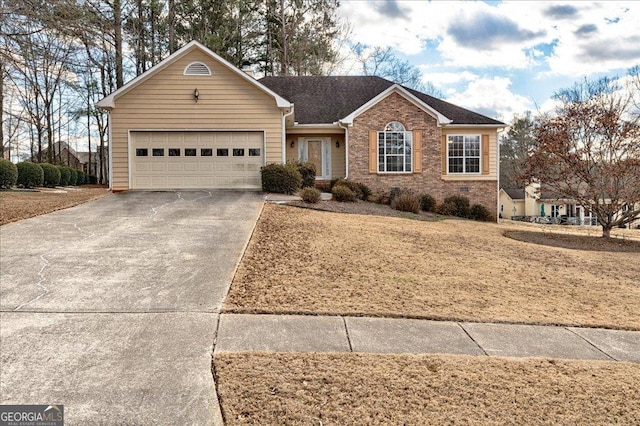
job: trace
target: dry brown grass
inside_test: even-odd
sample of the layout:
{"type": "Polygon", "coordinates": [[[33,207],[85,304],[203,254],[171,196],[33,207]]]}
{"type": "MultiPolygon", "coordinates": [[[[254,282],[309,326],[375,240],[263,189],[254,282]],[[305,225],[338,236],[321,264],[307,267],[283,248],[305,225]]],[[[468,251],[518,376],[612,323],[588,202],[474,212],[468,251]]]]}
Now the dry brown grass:
{"type": "Polygon", "coordinates": [[[255,353],[217,354],[214,361],[217,386],[226,424],[295,424],[318,425],[375,424],[462,424],[479,425],[502,424],[604,424],[637,425],[640,417],[640,364],[622,363],[423,355],[317,354],[283,353],[265,354],[255,353]]]}
{"type": "MultiPolygon", "coordinates": [[[[459,220],[429,222],[386,217],[339,214],[284,206],[266,205],[251,242],[235,277],[225,305],[225,311],[238,312],[333,314],[463,320],[469,321],[575,325],[632,329],[640,329],[640,264],[637,252],[586,251],[545,246],[507,238],[502,234],[508,230],[545,230],[554,229],[515,224],[500,225],[459,220]]],[[[569,232],[598,232],[575,230],[569,232]]]]}
{"type": "Polygon", "coordinates": [[[63,190],[47,189],[42,189],[38,191],[0,191],[0,225],[48,213],[53,211],[67,208],[108,195],[109,193],[106,187],[101,185],[90,185],[81,187],[67,188],[63,190]]]}

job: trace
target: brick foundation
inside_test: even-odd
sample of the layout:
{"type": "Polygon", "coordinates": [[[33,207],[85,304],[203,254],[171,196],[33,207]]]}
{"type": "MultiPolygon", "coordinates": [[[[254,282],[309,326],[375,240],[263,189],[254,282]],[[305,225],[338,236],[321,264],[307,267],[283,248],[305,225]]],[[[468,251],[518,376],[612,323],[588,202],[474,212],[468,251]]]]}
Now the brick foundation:
{"type": "Polygon", "coordinates": [[[482,204],[497,218],[498,180],[442,180],[442,161],[441,144],[442,130],[435,119],[397,93],[393,93],[373,107],[357,117],[349,131],[349,179],[366,184],[375,192],[388,191],[392,188],[404,188],[431,195],[440,203],[449,195],[463,195],[469,198],[471,204],[482,204]],[[369,173],[369,130],[382,130],[390,121],[397,121],[403,124],[407,131],[422,130],[422,173],[390,175],[386,174],[369,173]]]}

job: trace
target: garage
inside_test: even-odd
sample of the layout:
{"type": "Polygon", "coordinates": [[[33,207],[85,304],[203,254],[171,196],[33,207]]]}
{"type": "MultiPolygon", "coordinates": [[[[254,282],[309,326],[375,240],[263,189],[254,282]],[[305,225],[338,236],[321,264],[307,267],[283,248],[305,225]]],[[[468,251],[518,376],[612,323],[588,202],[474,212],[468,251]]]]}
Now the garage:
{"type": "Polygon", "coordinates": [[[228,131],[130,131],[130,158],[131,164],[130,185],[131,189],[193,189],[204,188],[227,189],[261,189],[260,169],[264,164],[264,132],[228,131]]]}

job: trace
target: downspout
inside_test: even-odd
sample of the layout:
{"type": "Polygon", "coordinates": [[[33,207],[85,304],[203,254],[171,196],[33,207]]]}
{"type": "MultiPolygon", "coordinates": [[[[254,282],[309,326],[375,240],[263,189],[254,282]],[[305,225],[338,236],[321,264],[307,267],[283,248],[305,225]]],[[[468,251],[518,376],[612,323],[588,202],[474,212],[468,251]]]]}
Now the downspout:
{"type": "Polygon", "coordinates": [[[345,131],[345,142],[344,140],[345,146],[345,179],[348,179],[349,175],[349,139],[348,126],[343,127],[341,122],[339,121],[338,123],[339,127],[343,128],[345,131]]]}
{"type": "MultiPolygon", "coordinates": [[[[112,141],[112,127],[111,129],[112,122],[110,112],[111,114],[111,110],[107,110],[108,129],[108,154],[109,158],[108,160],[109,168],[108,172],[109,188],[110,191],[113,191],[113,180],[112,178],[113,168],[112,141]]],[[[129,169],[129,175],[131,172],[129,169]]]]}
{"type": "Polygon", "coordinates": [[[286,164],[286,118],[290,116],[294,113],[294,104],[291,104],[291,110],[287,113],[282,115],[282,148],[281,146],[282,154],[282,164],[286,164]]]}
{"type": "MultiPolygon", "coordinates": [[[[499,218],[501,213],[500,210],[500,139],[499,134],[504,131],[504,127],[503,129],[497,130],[496,150],[497,154],[496,164],[497,164],[496,168],[497,172],[497,208],[496,223],[501,223],[499,218]]],[[[526,190],[525,192],[525,200],[526,198],[526,190]]],[[[526,210],[525,213],[526,215],[526,210]]]]}

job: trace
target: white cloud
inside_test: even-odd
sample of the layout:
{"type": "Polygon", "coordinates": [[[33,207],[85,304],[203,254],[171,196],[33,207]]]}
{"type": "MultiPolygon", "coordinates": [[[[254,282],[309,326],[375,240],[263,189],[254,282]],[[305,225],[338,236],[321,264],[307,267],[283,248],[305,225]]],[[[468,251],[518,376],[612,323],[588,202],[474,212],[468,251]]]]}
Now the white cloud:
{"type": "Polygon", "coordinates": [[[525,97],[514,93],[510,90],[511,80],[505,77],[494,77],[492,78],[480,78],[470,82],[464,91],[460,92],[455,92],[449,95],[446,100],[455,104],[501,120],[507,123],[511,120],[514,114],[521,114],[528,110],[534,110],[535,108],[532,102],[525,97]]]}
{"type": "Polygon", "coordinates": [[[420,68],[423,73],[423,83],[431,83],[438,88],[466,81],[472,81],[479,78],[479,76],[469,71],[455,72],[429,72],[428,67],[421,66],[420,68]]]}

